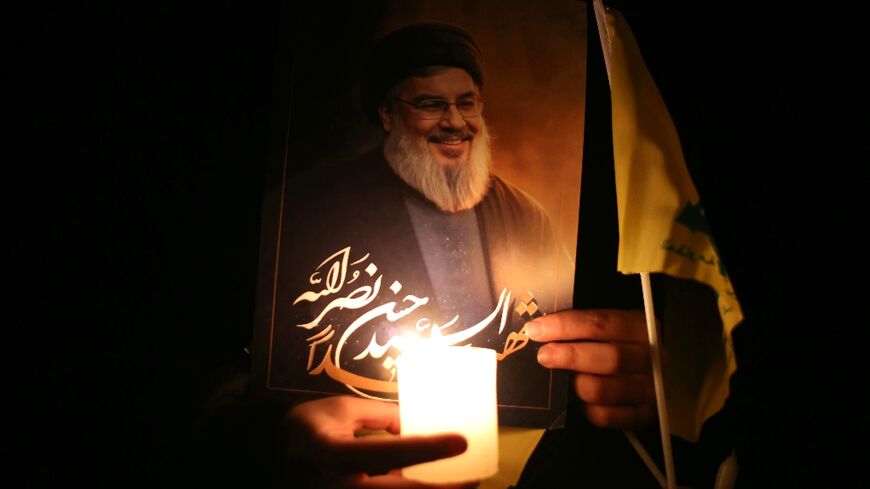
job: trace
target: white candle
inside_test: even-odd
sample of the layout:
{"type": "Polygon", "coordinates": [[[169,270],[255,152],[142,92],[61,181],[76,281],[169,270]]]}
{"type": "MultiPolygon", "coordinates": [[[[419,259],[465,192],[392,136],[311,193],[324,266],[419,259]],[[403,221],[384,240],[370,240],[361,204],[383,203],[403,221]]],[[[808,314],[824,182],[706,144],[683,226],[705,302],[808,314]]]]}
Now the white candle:
{"type": "Polygon", "coordinates": [[[425,435],[449,432],[462,434],[468,441],[467,451],[457,456],[408,467],[402,470],[405,477],[426,482],[445,483],[479,480],[494,475],[498,470],[498,435],[496,377],[496,355],[494,350],[474,347],[449,347],[430,341],[404,351],[397,361],[398,388],[401,429],[403,435],[425,435]]]}

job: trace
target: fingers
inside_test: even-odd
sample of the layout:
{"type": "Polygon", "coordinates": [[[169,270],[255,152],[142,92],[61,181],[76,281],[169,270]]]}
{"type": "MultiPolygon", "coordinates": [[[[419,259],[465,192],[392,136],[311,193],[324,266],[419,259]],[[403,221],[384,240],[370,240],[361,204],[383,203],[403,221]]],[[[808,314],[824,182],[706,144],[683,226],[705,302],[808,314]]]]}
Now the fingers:
{"type": "Polygon", "coordinates": [[[398,407],[395,403],[391,403],[349,396],[334,396],[301,403],[292,409],[288,415],[289,421],[293,424],[305,427],[316,437],[328,439],[343,438],[352,439],[355,432],[364,429],[380,430],[384,429],[393,433],[397,433],[399,429],[399,418],[398,407]]]}
{"type": "Polygon", "coordinates": [[[614,341],[640,343],[647,343],[647,336],[645,319],[642,311],[605,310],[569,310],[545,315],[526,323],[525,328],[531,339],[540,342],[571,340],[614,341]]]}
{"type": "Polygon", "coordinates": [[[398,409],[395,404],[347,396],[337,396],[302,403],[293,408],[288,415],[286,427],[290,441],[288,452],[312,461],[326,473],[351,475],[358,474],[385,474],[392,469],[457,455],[467,450],[467,442],[461,435],[453,434],[406,437],[354,436],[357,432],[364,429],[398,431],[399,427],[398,409]]]}
{"type": "Polygon", "coordinates": [[[360,472],[368,474],[385,474],[393,469],[457,455],[465,451],[468,443],[460,434],[443,434],[430,436],[386,437],[373,437],[333,442],[329,444],[327,462],[336,472],[360,472]]]}
{"type": "Polygon", "coordinates": [[[650,374],[637,374],[621,376],[605,376],[585,374],[578,374],[575,379],[575,390],[579,398],[587,403],[613,406],[639,404],[655,404],[655,393],[654,386],[650,374]]]}
{"type": "Polygon", "coordinates": [[[646,427],[656,419],[656,410],[654,405],[647,404],[626,406],[611,406],[591,404],[585,404],[585,413],[587,418],[592,424],[601,428],[616,429],[633,429],[646,427]]]}
{"type": "MultiPolygon", "coordinates": [[[[373,467],[377,470],[371,476],[363,471],[340,472],[331,467],[326,475],[315,486],[322,489],[414,489],[471,489],[479,486],[479,481],[472,481],[460,483],[442,484],[431,484],[404,478],[400,469],[393,469],[383,472],[381,467],[373,467]]],[[[415,444],[420,440],[410,440],[415,444]]],[[[464,439],[459,438],[465,446],[464,439]]],[[[451,439],[456,435],[448,435],[451,439]]]]}
{"type": "Polygon", "coordinates": [[[586,402],[585,409],[586,418],[594,425],[602,428],[615,429],[632,429],[646,427],[656,419],[655,393],[651,375],[647,373],[621,376],[605,376],[582,374],[577,375],[575,379],[575,389],[579,398],[586,402]]]}
{"type": "Polygon", "coordinates": [[[398,404],[367,399],[345,396],[341,396],[348,404],[347,408],[352,412],[356,422],[354,427],[354,431],[365,429],[379,430],[383,429],[393,433],[399,433],[399,413],[398,404]]]}
{"type": "Polygon", "coordinates": [[[649,347],[645,344],[619,343],[578,342],[576,343],[548,343],[540,348],[537,355],[538,362],[543,366],[549,368],[570,370],[592,374],[607,375],[627,374],[648,372],[651,368],[649,352],[649,347]]]}
{"type": "Polygon", "coordinates": [[[429,484],[422,482],[404,478],[400,475],[394,474],[380,476],[364,477],[350,484],[341,487],[365,489],[471,489],[478,486],[479,482],[475,481],[466,483],[454,484],[429,484]]]}
{"type": "MultiPolygon", "coordinates": [[[[436,487],[404,479],[395,474],[389,475],[390,470],[457,455],[467,450],[467,441],[459,434],[399,437],[387,436],[356,436],[357,432],[364,429],[398,431],[399,427],[398,408],[395,404],[347,396],[337,396],[300,403],[289,412],[285,422],[289,444],[288,453],[313,462],[328,479],[323,481],[326,487],[396,487],[423,488],[436,487]]],[[[463,487],[467,484],[448,486],[439,484],[438,488],[463,487]]]]}

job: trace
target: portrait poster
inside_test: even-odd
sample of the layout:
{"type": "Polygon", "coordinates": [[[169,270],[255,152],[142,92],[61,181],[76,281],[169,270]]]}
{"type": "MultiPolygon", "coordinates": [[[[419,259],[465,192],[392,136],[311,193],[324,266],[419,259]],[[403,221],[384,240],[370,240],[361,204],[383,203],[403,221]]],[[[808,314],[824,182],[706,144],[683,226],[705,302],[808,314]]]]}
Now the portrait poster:
{"type": "MultiPolygon", "coordinates": [[[[572,307],[582,151],[586,55],[586,4],[575,0],[525,1],[451,1],[417,2],[303,3],[289,9],[276,79],[274,129],[265,191],[253,356],[253,387],[258,394],[296,399],[342,394],[396,401],[396,359],[408,335],[425,338],[435,336],[450,344],[492,348],[498,355],[499,422],[506,426],[549,427],[558,424],[567,402],[568,374],[540,367],[535,358],[539,344],[529,340],[522,327],[533,317],[572,307]],[[478,89],[480,113],[460,115],[475,130],[467,137],[472,148],[489,148],[469,157],[488,176],[479,201],[469,208],[445,212],[397,171],[384,152],[398,132],[396,119],[389,130],[364,107],[362,77],[376,41],[396,29],[420,22],[446,23],[469,32],[481,52],[483,71],[478,89]]],[[[405,133],[412,147],[426,156],[428,134],[408,122],[405,133]]],[[[421,109],[415,102],[393,100],[395,113],[411,118],[421,109]]],[[[445,117],[454,117],[460,101],[447,98],[445,117]]]]}

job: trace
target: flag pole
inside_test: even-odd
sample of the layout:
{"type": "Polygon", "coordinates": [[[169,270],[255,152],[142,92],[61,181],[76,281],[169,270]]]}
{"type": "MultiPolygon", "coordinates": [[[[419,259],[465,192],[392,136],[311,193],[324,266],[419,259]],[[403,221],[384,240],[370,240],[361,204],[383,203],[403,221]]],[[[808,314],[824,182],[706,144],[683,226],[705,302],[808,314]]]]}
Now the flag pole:
{"type": "Polygon", "coordinates": [[[650,349],[661,438],[664,457],[667,482],[667,489],[676,489],[675,471],[670,436],[670,431],[666,399],[664,389],[658,331],[655,318],[651,287],[650,276],[649,272],[641,272],[640,274],[650,349]]]}
{"type": "MultiPolygon", "coordinates": [[[[654,312],[649,272],[641,272],[640,274],[651,357],[659,422],[665,467],[667,489],[676,489],[676,480],[670,436],[670,431],[661,365],[659,341],[654,312]]],[[[606,13],[602,0],[593,0],[593,7],[608,78],[612,89],[611,70],[612,46],[606,22],[606,13]]],[[[644,456],[646,452],[638,449],[643,447],[638,443],[632,443],[638,453],[648,466],[647,460],[644,456]]],[[[661,480],[657,471],[652,471],[661,484],[661,480]]],[[[630,441],[634,438],[626,433],[630,441]]]]}

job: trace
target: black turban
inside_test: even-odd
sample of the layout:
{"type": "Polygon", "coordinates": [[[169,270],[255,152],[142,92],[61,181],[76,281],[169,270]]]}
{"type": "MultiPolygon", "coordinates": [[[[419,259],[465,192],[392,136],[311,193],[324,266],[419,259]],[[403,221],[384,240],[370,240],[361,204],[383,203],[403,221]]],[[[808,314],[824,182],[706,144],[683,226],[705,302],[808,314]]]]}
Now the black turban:
{"type": "Polygon", "coordinates": [[[378,108],[390,90],[405,78],[422,68],[437,65],[456,67],[466,70],[480,89],[483,87],[484,73],[484,61],[479,48],[471,35],[461,28],[445,23],[428,22],[409,25],[394,31],[379,40],[373,49],[363,69],[360,86],[360,92],[363,109],[372,122],[379,124],[378,108]]]}

